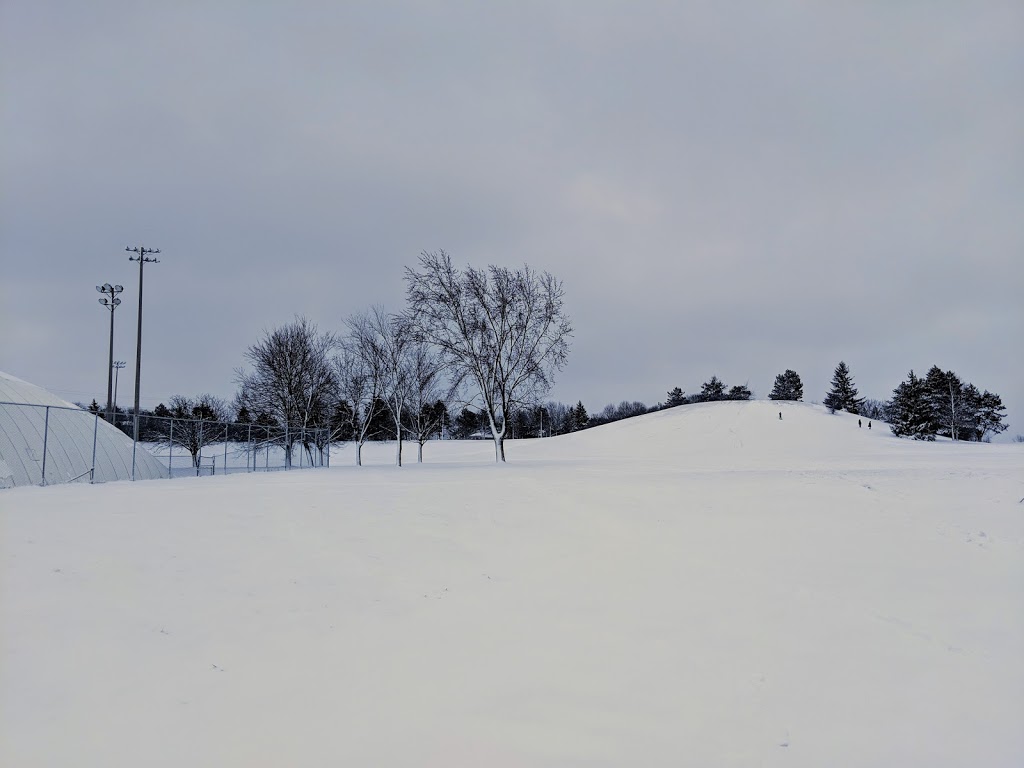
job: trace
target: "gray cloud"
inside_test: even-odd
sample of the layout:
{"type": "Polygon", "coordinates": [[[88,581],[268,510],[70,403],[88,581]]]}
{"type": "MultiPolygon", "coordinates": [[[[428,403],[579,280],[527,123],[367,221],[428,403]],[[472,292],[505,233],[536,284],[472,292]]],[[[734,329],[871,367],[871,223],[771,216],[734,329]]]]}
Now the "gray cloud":
{"type": "Polygon", "coordinates": [[[423,249],[446,248],[461,263],[532,263],[564,278],[577,330],[572,359],[553,395],[597,407],[625,398],[656,402],[675,384],[692,391],[713,373],[766,394],[776,373],[791,366],[804,375],[808,398],[821,399],[836,361],[846,358],[864,394],[884,399],[907,372],[939,363],[1004,396],[1017,432],[1024,412],[1024,364],[1014,351],[1024,336],[1021,208],[1024,201],[1024,12],[1017,3],[738,4],[582,3],[166,4],[4,3],[0,36],[3,305],[3,368],[82,400],[105,394],[106,325],[90,286],[109,280],[127,286],[118,322],[118,355],[133,365],[135,276],[122,248],[142,242],[163,248],[163,262],[147,270],[143,400],[151,405],[175,392],[232,394],[232,372],[260,331],[302,313],[331,329],[371,303],[402,304],[402,270],[423,249]]]}

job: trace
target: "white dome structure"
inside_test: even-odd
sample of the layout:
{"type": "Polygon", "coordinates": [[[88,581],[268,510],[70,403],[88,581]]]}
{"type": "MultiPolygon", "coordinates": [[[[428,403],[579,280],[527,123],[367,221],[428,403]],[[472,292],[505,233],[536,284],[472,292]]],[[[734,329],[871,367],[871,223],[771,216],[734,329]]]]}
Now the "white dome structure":
{"type": "MultiPolygon", "coordinates": [[[[102,482],[132,478],[133,441],[122,432],[107,422],[39,387],[0,371],[0,488],[27,485],[49,485],[74,481],[87,482],[102,482]]],[[[135,479],[167,478],[167,469],[140,445],[135,455],[135,479]]]]}

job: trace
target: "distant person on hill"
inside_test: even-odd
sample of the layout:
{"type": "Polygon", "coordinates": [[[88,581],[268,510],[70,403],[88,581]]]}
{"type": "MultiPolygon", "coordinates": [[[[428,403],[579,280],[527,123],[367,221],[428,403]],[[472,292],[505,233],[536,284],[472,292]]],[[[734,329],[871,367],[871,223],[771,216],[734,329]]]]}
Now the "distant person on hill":
{"type": "Polygon", "coordinates": [[[869,431],[871,428],[871,421],[869,421],[868,426],[869,431]]]}
{"type": "Polygon", "coordinates": [[[860,419],[858,419],[858,427],[860,428],[862,427],[862,423],[860,419]]]}
{"type": "Polygon", "coordinates": [[[782,420],[782,414],[783,413],[779,412],[779,419],[782,420]]]}

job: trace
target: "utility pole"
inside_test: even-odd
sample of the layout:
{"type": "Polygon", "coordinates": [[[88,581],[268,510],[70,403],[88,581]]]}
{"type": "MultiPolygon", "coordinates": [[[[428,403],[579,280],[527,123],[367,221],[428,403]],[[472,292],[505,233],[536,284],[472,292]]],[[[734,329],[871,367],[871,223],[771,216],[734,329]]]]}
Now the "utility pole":
{"type": "Polygon", "coordinates": [[[129,257],[129,261],[139,262],[139,292],[136,365],[135,376],[133,446],[133,456],[132,477],[134,481],[135,469],[135,450],[134,445],[138,443],[139,435],[139,422],[141,367],[142,325],[143,290],[143,270],[145,263],[159,263],[159,259],[151,258],[150,255],[160,253],[160,249],[151,249],[140,246],[134,248],[126,247],[126,252],[137,254],[129,257]]]}

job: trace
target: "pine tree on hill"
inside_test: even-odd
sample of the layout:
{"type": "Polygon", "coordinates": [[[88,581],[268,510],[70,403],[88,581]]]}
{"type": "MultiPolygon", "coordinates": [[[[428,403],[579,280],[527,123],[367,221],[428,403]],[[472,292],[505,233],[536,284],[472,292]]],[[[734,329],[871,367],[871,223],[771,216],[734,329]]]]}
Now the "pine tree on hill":
{"type": "Polygon", "coordinates": [[[665,405],[666,408],[673,407],[685,404],[686,402],[685,394],[678,385],[667,393],[667,399],[665,405]]]}
{"type": "Polygon", "coordinates": [[[1008,428],[1003,422],[1005,410],[998,395],[987,391],[981,392],[973,383],[964,383],[954,371],[943,371],[939,366],[933,366],[922,380],[912,373],[894,392],[888,408],[893,432],[898,436],[909,436],[917,439],[934,440],[937,435],[955,440],[982,441],[1008,428]]]}
{"type": "Polygon", "coordinates": [[[577,404],[572,410],[573,412],[573,419],[575,427],[575,430],[581,430],[587,427],[589,423],[589,416],[581,400],[577,404]]]}
{"type": "Polygon", "coordinates": [[[802,382],[799,375],[791,369],[787,369],[784,373],[777,375],[775,381],[772,391],[769,395],[769,399],[774,400],[801,401],[803,396],[802,382]]]}
{"type": "Polygon", "coordinates": [[[931,429],[933,433],[956,440],[964,438],[964,433],[970,433],[972,429],[973,404],[969,400],[969,393],[963,383],[954,371],[943,371],[935,364],[928,372],[924,380],[925,396],[929,406],[931,415],[931,429]]]}
{"type": "Polygon", "coordinates": [[[911,369],[907,380],[903,382],[895,389],[888,407],[891,431],[898,437],[910,437],[916,440],[934,440],[935,436],[930,427],[931,418],[924,383],[911,369]]]}
{"type": "Polygon", "coordinates": [[[978,439],[985,440],[989,432],[995,435],[1005,431],[1009,426],[1001,422],[1005,417],[1005,407],[1002,403],[999,395],[986,390],[981,394],[976,415],[978,439]]]}
{"type": "Polygon", "coordinates": [[[849,369],[844,361],[840,361],[834,372],[831,389],[822,403],[833,413],[838,410],[844,410],[854,414],[858,413],[864,398],[858,398],[858,392],[854,385],[849,369]]]}
{"type": "Polygon", "coordinates": [[[698,402],[706,402],[719,401],[725,399],[725,384],[714,375],[710,380],[704,383],[702,386],[701,392],[698,397],[698,402]]]}
{"type": "Polygon", "coordinates": [[[752,397],[752,391],[745,385],[733,385],[725,396],[725,400],[738,401],[749,401],[752,397]]]}

